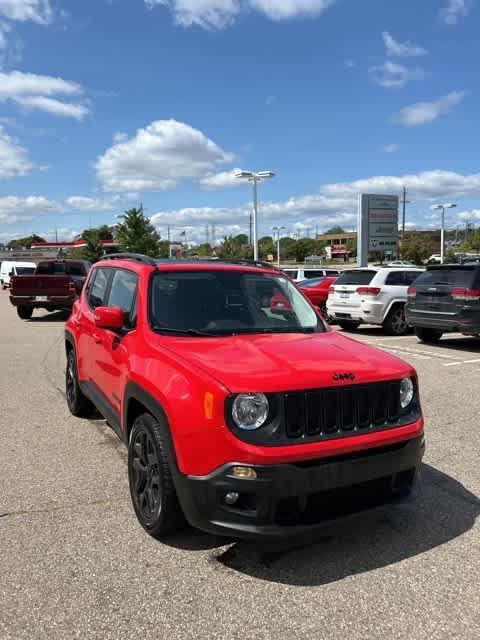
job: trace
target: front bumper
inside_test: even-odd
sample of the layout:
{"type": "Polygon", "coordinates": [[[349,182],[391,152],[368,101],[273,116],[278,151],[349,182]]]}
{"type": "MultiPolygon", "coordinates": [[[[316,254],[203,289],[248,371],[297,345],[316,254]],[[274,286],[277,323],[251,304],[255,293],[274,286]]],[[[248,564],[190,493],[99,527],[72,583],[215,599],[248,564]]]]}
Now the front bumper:
{"type": "Polygon", "coordinates": [[[186,517],[190,524],[209,533],[246,538],[262,538],[277,539],[309,533],[330,523],[363,510],[379,506],[409,492],[417,475],[425,450],[424,435],[413,439],[385,447],[364,450],[358,453],[293,464],[262,466],[250,465],[256,470],[257,478],[253,480],[235,478],[232,474],[233,463],[225,465],[208,476],[196,477],[177,474],[175,482],[179,499],[186,517]],[[225,496],[229,492],[239,493],[238,502],[230,506],[225,503],[225,496]]]}

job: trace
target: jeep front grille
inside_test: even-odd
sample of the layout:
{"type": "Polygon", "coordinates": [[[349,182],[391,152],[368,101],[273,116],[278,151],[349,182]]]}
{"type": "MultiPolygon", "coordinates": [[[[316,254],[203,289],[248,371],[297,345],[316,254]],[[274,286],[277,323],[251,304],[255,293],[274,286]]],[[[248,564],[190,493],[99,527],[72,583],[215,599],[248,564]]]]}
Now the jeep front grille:
{"type": "Polygon", "coordinates": [[[401,419],[400,402],[400,380],[362,385],[285,393],[283,397],[285,434],[290,439],[325,439],[365,432],[397,425],[401,419]]]}

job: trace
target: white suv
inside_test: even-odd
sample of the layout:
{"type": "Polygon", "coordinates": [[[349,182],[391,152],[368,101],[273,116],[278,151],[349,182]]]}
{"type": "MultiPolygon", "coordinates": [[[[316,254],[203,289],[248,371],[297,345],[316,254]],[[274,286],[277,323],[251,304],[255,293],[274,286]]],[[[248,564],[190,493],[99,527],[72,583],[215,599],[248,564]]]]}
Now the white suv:
{"type": "Polygon", "coordinates": [[[362,323],[382,325],[386,333],[390,335],[402,335],[409,331],[405,316],[405,305],[407,301],[407,289],[424,270],[417,268],[401,268],[397,267],[385,268],[366,267],[347,270],[343,271],[330,290],[327,302],[327,311],[343,329],[356,330],[362,323]]]}
{"type": "Polygon", "coordinates": [[[285,273],[296,282],[300,282],[309,279],[317,278],[322,277],[334,277],[338,275],[339,271],[338,269],[324,268],[317,268],[301,267],[297,268],[289,267],[281,267],[282,271],[285,273]]]}

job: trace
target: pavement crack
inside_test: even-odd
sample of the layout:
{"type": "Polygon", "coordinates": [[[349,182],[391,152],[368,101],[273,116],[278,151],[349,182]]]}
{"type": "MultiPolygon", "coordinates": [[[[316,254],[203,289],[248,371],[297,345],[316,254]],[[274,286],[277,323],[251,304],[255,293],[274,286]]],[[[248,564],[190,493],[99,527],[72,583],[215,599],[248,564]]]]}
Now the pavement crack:
{"type": "Polygon", "coordinates": [[[0,514],[0,518],[26,516],[59,512],[72,510],[85,507],[120,504],[127,501],[125,497],[123,498],[118,498],[75,503],[67,505],[62,505],[47,507],[40,509],[36,509],[16,510],[0,514]]]}

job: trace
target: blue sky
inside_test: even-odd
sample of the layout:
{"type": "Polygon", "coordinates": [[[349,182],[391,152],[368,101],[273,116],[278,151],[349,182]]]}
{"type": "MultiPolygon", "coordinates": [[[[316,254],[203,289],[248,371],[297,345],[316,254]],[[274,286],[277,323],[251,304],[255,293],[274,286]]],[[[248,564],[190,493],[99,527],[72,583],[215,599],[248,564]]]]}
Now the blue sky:
{"type": "Polygon", "coordinates": [[[234,168],[275,171],[277,176],[259,187],[262,201],[261,233],[280,223],[291,233],[326,229],[335,223],[354,228],[357,192],[398,193],[404,183],[409,190],[408,224],[421,229],[436,225],[436,215],[429,209],[434,202],[454,201],[459,207],[448,214],[449,226],[480,221],[480,170],[478,166],[479,58],[480,2],[474,0],[163,0],[0,0],[0,242],[35,231],[52,238],[55,228],[65,240],[92,224],[112,223],[125,208],[141,203],[164,237],[169,224],[174,238],[186,227],[189,239],[204,240],[205,226],[215,224],[217,236],[247,231],[251,197],[249,186],[232,178],[234,168]]]}

